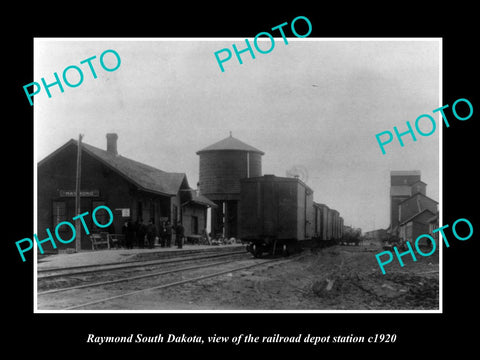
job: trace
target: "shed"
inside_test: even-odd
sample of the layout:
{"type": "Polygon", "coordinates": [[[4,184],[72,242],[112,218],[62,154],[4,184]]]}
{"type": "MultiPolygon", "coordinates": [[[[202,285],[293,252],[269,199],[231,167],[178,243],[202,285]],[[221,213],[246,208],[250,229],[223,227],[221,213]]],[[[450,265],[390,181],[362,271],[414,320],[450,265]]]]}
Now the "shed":
{"type": "MultiPolygon", "coordinates": [[[[407,219],[399,224],[399,237],[405,241],[409,241],[413,245],[418,237],[423,234],[428,234],[430,230],[429,223],[428,221],[436,214],[428,209],[424,209],[411,217],[407,219]]],[[[428,244],[428,240],[426,238],[422,238],[418,243],[420,246],[428,244]]]]}

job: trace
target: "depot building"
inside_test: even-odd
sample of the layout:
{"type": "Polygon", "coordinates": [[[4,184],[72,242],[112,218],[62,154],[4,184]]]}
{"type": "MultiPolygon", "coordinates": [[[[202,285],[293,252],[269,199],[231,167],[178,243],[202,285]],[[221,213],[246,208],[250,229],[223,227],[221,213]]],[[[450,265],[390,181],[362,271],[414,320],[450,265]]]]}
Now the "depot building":
{"type": "MultiPolygon", "coordinates": [[[[111,209],[114,216],[112,225],[107,229],[97,227],[90,216],[85,217],[86,225],[91,233],[107,232],[114,234],[121,234],[124,223],[128,220],[134,222],[141,219],[146,223],[152,218],[158,230],[167,220],[174,224],[180,219],[185,229],[185,236],[200,235],[205,231],[207,220],[207,208],[216,206],[213,202],[190,187],[185,173],[177,173],[167,172],[119,155],[117,149],[118,134],[106,134],[107,141],[106,150],[81,142],[80,148],[77,140],[72,139],[43,159],[38,163],[37,180],[37,233],[39,240],[47,238],[47,228],[53,231],[60,222],[67,221],[72,222],[72,218],[78,215],[75,210],[77,163],[77,150],[81,149],[80,174],[81,172],[80,209],[79,214],[88,211],[90,215],[97,206],[104,205],[111,209]]],[[[45,253],[76,247],[75,240],[67,244],[57,242],[57,249],[53,249],[50,242],[43,243],[45,253]]],[[[89,236],[82,228],[81,237],[81,249],[92,249],[92,244],[89,236]]],[[[58,232],[63,239],[70,239],[71,231],[66,225],[58,229],[69,233],[58,232]]],[[[104,214],[107,218],[103,221],[98,215],[97,220],[100,224],[108,223],[108,214],[104,214]]]]}

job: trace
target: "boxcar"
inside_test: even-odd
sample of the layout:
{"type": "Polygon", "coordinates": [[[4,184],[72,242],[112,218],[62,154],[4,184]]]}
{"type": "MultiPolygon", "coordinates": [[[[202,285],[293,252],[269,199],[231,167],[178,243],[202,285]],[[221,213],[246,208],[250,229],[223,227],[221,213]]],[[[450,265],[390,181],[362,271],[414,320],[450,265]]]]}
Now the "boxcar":
{"type": "Polygon", "coordinates": [[[321,204],[314,202],[313,203],[313,219],[314,217],[313,225],[314,223],[313,230],[314,236],[317,240],[321,238],[322,228],[322,223],[321,225],[322,217],[322,211],[321,204]]]}
{"type": "Polygon", "coordinates": [[[240,202],[239,234],[242,241],[248,242],[247,249],[256,257],[260,256],[265,252],[273,253],[282,252],[286,254],[296,249],[299,242],[312,239],[314,235],[314,219],[313,192],[307,185],[297,178],[279,177],[272,175],[267,175],[260,177],[240,179],[240,202]]]}
{"type": "Polygon", "coordinates": [[[334,240],[334,241],[339,239],[339,213],[337,210],[333,209],[332,210],[332,240],[334,240]]]}

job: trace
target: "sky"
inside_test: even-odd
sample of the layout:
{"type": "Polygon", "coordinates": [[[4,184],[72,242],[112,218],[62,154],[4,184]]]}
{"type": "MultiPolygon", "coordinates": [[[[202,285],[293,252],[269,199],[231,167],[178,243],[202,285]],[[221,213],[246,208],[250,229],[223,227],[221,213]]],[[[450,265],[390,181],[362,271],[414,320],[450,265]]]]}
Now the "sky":
{"type": "MultiPolygon", "coordinates": [[[[289,39],[286,46],[281,38],[275,38],[275,46],[269,54],[261,54],[254,49],[255,60],[246,52],[242,54],[243,65],[234,56],[223,64],[226,72],[221,72],[214,55],[216,51],[236,45],[240,50],[245,47],[245,38],[193,39],[55,39],[41,38],[34,41],[34,82],[44,78],[47,84],[54,81],[54,71],[61,77],[66,66],[75,65],[83,70],[84,80],[77,88],[65,86],[62,94],[57,85],[50,88],[52,97],[48,98],[44,89],[34,97],[36,163],[80,133],[84,135],[83,142],[106,150],[106,133],[118,133],[118,154],[166,171],[186,173],[190,187],[195,188],[198,181],[199,161],[196,151],[232,135],[240,140],[265,152],[262,161],[263,174],[283,176],[294,167],[303,169],[306,183],[314,190],[314,200],[339,211],[346,224],[366,231],[389,226],[389,191],[391,170],[420,170],[423,181],[427,183],[427,196],[439,201],[439,160],[441,119],[431,111],[441,106],[441,42],[437,39],[323,39],[319,38],[289,39]],[[430,114],[436,121],[438,129],[430,136],[417,136],[415,143],[409,134],[403,137],[406,146],[401,147],[396,139],[385,147],[386,155],[382,153],[374,135],[397,126],[400,132],[407,131],[406,120],[413,124],[421,114],[430,114]],[[99,65],[100,54],[109,49],[115,50],[121,58],[120,68],[108,73],[99,65]],[[87,64],[79,63],[95,55],[92,63],[98,76],[94,80],[87,64]]],[[[109,52],[103,57],[108,68],[116,65],[116,58],[109,52]]],[[[424,119],[418,124],[424,133],[428,132],[432,125],[424,119]]],[[[68,70],[68,80],[73,83],[79,80],[74,70],[68,70]]],[[[261,49],[269,49],[270,41],[266,43],[259,42],[261,49]]]]}

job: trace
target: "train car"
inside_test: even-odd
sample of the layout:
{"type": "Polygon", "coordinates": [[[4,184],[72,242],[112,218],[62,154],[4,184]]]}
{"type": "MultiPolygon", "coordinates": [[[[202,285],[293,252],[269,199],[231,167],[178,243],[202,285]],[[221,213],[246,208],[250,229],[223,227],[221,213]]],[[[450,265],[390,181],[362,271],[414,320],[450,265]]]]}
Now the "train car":
{"type": "Polygon", "coordinates": [[[340,217],[340,239],[342,239],[344,235],[344,221],[343,217],[340,217]]]}
{"type": "Polygon", "coordinates": [[[297,178],[285,177],[279,177],[272,175],[266,175],[261,177],[246,178],[240,180],[240,205],[239,234],[241,239],[248,242],[247,248],[256,258],[266,252],[274,254],[280,252],[287,254],[296,250],[300,242],[314,239],[314,217],[313,192],[307,185],[297,178]]]}
{"type": "Polygon", "coordinates": [[[344,226],[342,240],[341,238],[340,244],[343,245],[350,245],[352,244],[357,246],[361,243],[362,239],[361,234],[361,229],[357,228],[353,228],[349,226],[344,226]]]}
{"type": "Polygon", "coordinates": [[[327,241],[328,239],[328,216],[329,208],[328,206],[324,204],[320,204],[321,208],[321,233],[320,240],[323,241],[327,241]]]}
{"type": "Polygon", "coordinates": [[[313,223],[314,228],[313,232],[314,234],[313,236],[317,239],[321,239],[322,233],[322,209],[321,204],[314,202],[313,203],[313,219],[314,219],[313,223]]]}
{"type": "Polygon", "coordinates": [[[337,210],[333,209],[332,210],[332,239],[335,241],[339,239],[339,213],[337,210]]]}
{"type": "MultiPolygon", "coordinates": [[[[327,205],[319,203],[314,202],[315,228],[315,236],[318,246],[325,247],[331,245],[333,236],[332,238],[331,234],[332,232],[331,221],[329,229],[329,213],[330,209],[327,205]]],[[[330,216],[330,222],[331,220],[331,215],[330,216]]]]}
{"type": "Polygon", "coordinates": [[[328,241],[332,241],[333,239],[333,209],[328,208],[327,213],[326,232],[326,240],[328,241]]]}
{"type": "Polygon", "coordinates": [[[330,225],[331,227],[331,240],[335,240],[336,238],[336,210],[334,209],[330,209],[331,219],[330,225]]]}

